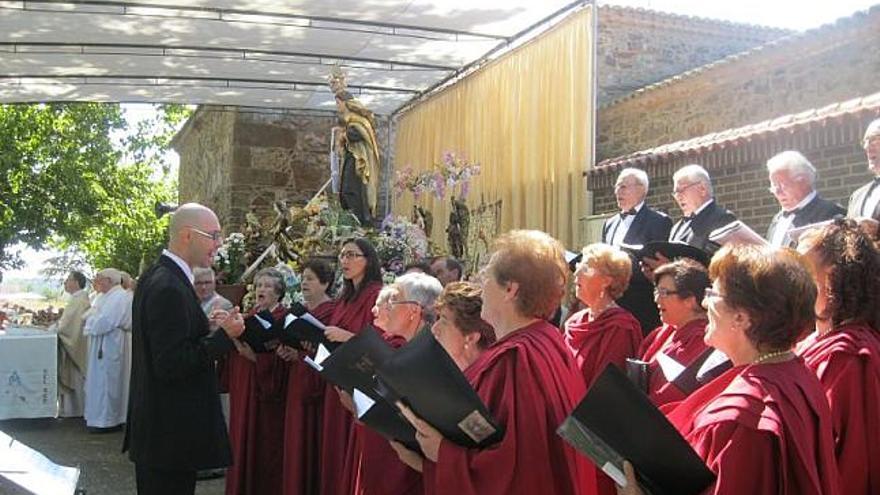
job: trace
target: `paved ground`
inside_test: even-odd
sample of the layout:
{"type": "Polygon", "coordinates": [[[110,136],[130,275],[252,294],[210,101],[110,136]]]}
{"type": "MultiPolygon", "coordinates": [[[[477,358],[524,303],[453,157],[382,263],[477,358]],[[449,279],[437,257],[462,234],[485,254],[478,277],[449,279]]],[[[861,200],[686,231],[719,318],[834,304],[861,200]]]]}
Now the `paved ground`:
{"type": "MultiPolygon", "coordinates": [[[[88,434],[82,419],[32,419],[30,420],[12,420],[0,421],[0,429],[17,440],[39,451],[56,463],[68,466],[79,466],[81,470],[79,488],[85,490],[85,495],[135,495],[135,486],[133,464],[121,453],[122,433],[98,434],[88,434]]],[[[197,482],[196,495],[220,495],[224,493],[224,478],[197,482]]],[[[0,495],[24,495],[28,493],[0,476],[0,495]]]]}

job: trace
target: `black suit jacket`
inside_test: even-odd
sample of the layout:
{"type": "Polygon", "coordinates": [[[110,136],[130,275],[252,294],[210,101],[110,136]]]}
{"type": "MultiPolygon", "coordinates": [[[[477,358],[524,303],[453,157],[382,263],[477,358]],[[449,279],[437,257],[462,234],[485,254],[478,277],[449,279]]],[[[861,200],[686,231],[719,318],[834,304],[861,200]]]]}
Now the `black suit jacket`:
{"type": "MultiPolygon", "coordinates": [[[[871,181],[854,191],[851,196],[848,204],[847,213],[847,217],[854,218],[862,216],[861,208],[866,196],[872,191],[873,181],[871,181]]],[[[880,203],[875,208],[871,217],[876,220],[880,221],[880,203]]]]}
{"type": "MultiPolygon", "coordinates": [[[[653,283],[645,278],[641,271],[638,260],[634,259],[630,284],[625,292],[617,301],[619,305],[632,313],[640,323],[644,335],[660,325],[659,313],[653,298],[653,283]]],[[[623,240],[625,244],[640,245],[654,241],[667,240],[673,222],[667,215],[652,209],[645,205],[636,215],[623,240]]],[[[603,227],[602,242],[610,244],[614,228],[622,219],[619,214],[608,218],[603,227]]]]}
{"type": "MultiPolygon", "coordinates": [[[[791,224],[791,228],[796,228],[831,219],[837,215],[845,215],[846,211],[841,205],[822,198],[817,194],[810,202],[794,214],[794,218],[791,224]]],[[[777,228],[777,225],[782,217],[784,211],[780,211],[775,215],[770,224],[766,237],[768,241],[771,241],[777,228]]],[[[783,241],[783,246],[789,246],[791,242],[787,239],[783,241]]]]}
{"type": "Polygon", "coordinates": [[[167,256],[162,257],[140,277],[134,296],[132,314],[132,368],[128,417],[123,448],[134,462],[151,468],[184,471],[227,466],[231,464],[231,453],[225,421],[222,413],[215,371],[215,361],[233,348],[232,342],[222,330],[210,333],[208,321],[191,284],[179,266],[167,256]]]}
{"type": "Polygon", "coordinates": [[[719,245],[709,240],[708,237],[711,232],[736,220],[736,215],[722,207],[714,200],[692,219],[689,225],[685,225],[685,219],[679,219],[671,229],[669,240],[683,242],[703,250],[712,255],[719,249],[719,245]]]}

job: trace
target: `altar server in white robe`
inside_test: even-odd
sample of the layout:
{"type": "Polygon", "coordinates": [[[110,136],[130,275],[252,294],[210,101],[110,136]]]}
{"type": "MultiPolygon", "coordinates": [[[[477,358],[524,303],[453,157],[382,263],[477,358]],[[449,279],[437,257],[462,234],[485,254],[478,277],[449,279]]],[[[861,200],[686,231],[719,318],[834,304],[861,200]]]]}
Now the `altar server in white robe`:
{"type": "Polygon", "coordinates": [[[84,404],[84,386],[87,364],[88,343],[86,338],[83,334],[83,326],[85,313],[90,307],[90,301],[86,289],[87,279],[81,272],[72,271],[64,282],[64,288],[70,297],[59,321],[54,324],[53,328],[57,333],[59,345],[58,354],[59,417],[82,417],[84,404]]]}
{"type": "Polygon", "coordinates": [[[114,269],[106,269],[99,272],[92,283],[98,295],[86,318],[83,332],[89,339],[88,371],[86,377],[86,396],[84,416],[88,427],[96,432],[117,430],[125,421],[127,410],[125,400],[127,384],[125,380],[129,363],[126,362],[125,349],[126,333],[131,329],[131,297],[121,285],[121,273],[114,269]]]}

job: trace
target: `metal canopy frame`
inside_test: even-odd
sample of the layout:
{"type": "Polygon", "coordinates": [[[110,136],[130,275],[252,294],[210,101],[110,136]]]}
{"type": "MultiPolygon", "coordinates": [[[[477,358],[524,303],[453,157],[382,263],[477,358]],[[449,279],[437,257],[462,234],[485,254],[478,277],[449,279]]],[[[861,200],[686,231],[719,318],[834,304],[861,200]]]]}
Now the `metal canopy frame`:
{"type": "Polygon", "coordinates": [[[120,1],[78,0],[0,1],[0,102],[75,101],[134,101],[196,103],[296,109],[331,110],[335,106],[325,80],[332,66],[340,65],[349,73],[349,89],[378,114],[391,114],[505,51],[538,26],[586,2],[514,0],[495,0],[496,6],[470,5],[467,0],[432,3],[427,0],[376,0],[368,13],[357,0],[190,0],[185,6],[181,0],[120,1]]]}

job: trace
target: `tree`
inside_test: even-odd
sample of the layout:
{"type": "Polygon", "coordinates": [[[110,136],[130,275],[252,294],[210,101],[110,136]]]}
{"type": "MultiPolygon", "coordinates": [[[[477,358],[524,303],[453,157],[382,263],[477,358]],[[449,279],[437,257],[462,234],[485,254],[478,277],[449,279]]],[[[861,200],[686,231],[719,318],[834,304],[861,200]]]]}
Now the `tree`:
{"type": "Polygon", "coordinates": [[[21,261],[8,251],[11,245],[21,242],[37,250],[55,235],[75,243],[81,240],[89,226],[104,221],[98,202],[103,196],[100,185],[103,179],[114,174],[121,153],[112,145],[110,132],[124,127],[119,106],[89,103],[0,105],[0,173],[3,177],[0,190],[0,268],[20,265],[21,261]]]}
{"type": "Polygon", "coordinates": [[[138,123],[137,128],[122,140],[113,138],[127,127],[120,105],[108,104],[77,103],[73,104],[0,105],[0,170],[8,180],[0,184],[0,193],[4,199],[0,206],[0,269],[20,263],[7,249],[14,243],[23,242],[37,250],[47,244],[66,252],[59,262],[79,258],[70,253],[79,253],[94,268],[115,267],[137,275],[143,262],[157,256],[166,239],[167,219],[157,219],[154,210],[156,202],[175,202],[176,186],[165,152],[177,126],[189,116],[190,110],[180,105],[161,105],[155,117],[138,123]]]}

